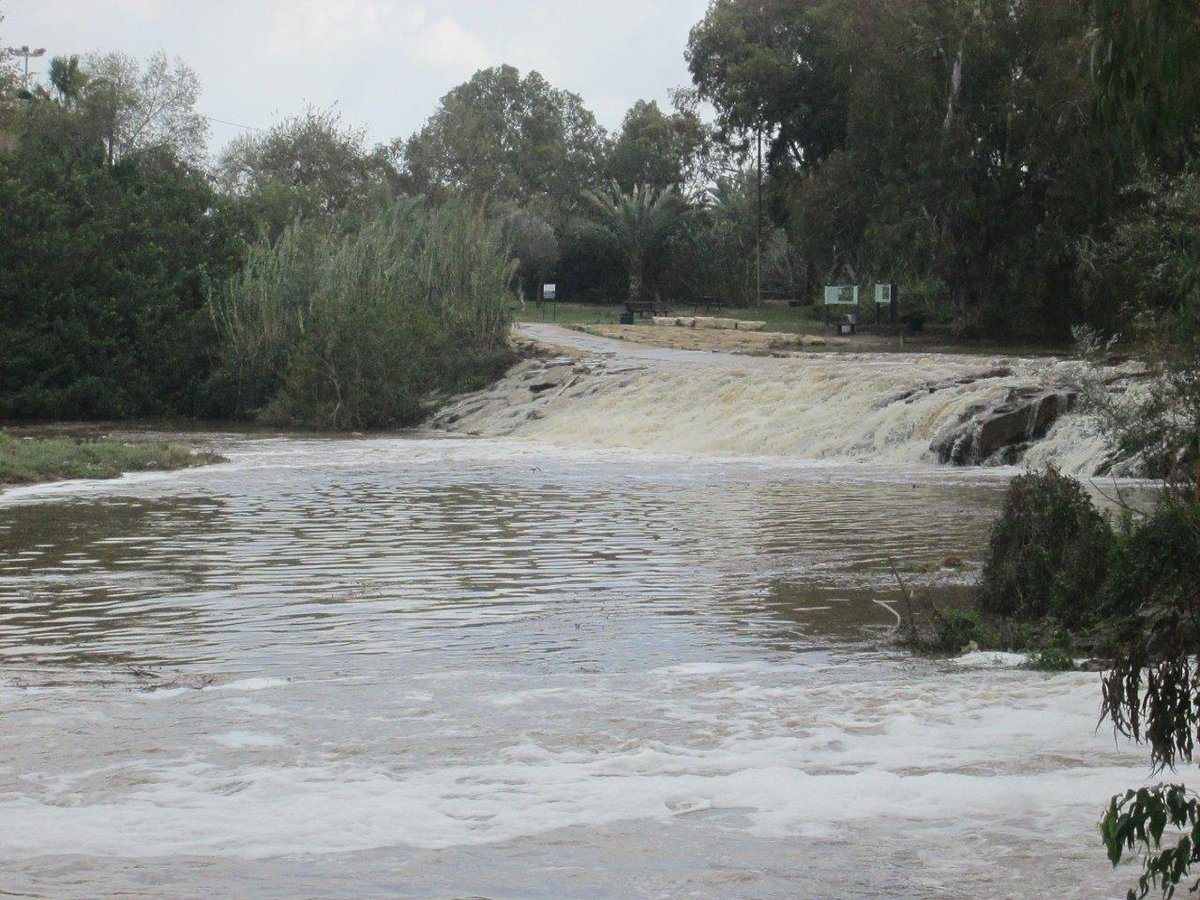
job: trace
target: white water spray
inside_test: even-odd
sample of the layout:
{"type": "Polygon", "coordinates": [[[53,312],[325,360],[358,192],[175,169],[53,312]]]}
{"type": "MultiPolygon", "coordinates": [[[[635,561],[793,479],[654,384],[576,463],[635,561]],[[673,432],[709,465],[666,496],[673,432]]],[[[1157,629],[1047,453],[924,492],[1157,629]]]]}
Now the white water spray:
{"type": "MultiPolygon", "coordinates": [[[[631,348],[614,341],[602,341],[558,329],[553,336],[590,355],[522,365],[492,389],[461,400],[435,420],[435,426],[482,436],[512,436],[571,446],[642,449],[669,453],[879,462],[901,465],[938,461],[930,446],[949,430],[966,427],[1032,391],[1074,391],[1082,378],[1082,364],[1072,361],[937,354],[808,354],[779,359],[631,348]]],[[[1052,463],[1073,474],[1092,475],[1106,463],[1107,448],[1082,415],[1069,414],[1052,425],[1048,442],[1035,453],[1039,464],[1052,463]]],[[[1026,449],[1020,445],[992,462],[1011,461],[1026,449]]]]}

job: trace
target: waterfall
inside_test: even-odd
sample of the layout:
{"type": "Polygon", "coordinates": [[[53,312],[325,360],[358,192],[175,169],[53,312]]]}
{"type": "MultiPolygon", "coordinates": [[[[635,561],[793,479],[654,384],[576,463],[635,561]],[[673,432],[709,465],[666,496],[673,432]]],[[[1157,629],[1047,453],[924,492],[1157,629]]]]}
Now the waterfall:
{"type": "Polygon", "coordinates": [[[973,456],[959,463],[1053,463],[1072,474],[1091,475],[1106,466],[1107,450],[1084,416],[1070,410],[1085,372],[1078,361],[938,354],[812,353],[782,359],[630,349],[599,355],[594,340],[576,355],[525,361],[490,389],[458,399],[434,418],[433,426],[461,433],[534,439],[561,445],[640,449],[672,453],[778,457],[901,464],[939,463],[955,442],[973,447],[973,456]]]}

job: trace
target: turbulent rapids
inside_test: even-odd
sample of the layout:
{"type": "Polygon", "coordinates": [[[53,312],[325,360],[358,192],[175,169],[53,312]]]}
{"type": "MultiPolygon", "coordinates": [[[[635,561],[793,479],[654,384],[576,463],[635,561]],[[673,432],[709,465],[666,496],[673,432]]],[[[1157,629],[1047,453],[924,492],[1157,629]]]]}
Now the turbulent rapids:
{"type": "Polygon", "coordinates": [[[1111,470],[1113,462],[1086,418],[1072,411],[1088,370],[1078,361],[938,354],[803,353],[780,359],[645,348],[589,336],[550,326],[522,326],[525,337],[563,349],[564,356],[527,360],[492,388],[460,399],[434,419],[435,428],[482,436],[530,438],[565,445],[640,449],[660,452],[910,464],[928,462],[967,464],[1053,463],[1072,474],[1091,475],[1111,470]]]}

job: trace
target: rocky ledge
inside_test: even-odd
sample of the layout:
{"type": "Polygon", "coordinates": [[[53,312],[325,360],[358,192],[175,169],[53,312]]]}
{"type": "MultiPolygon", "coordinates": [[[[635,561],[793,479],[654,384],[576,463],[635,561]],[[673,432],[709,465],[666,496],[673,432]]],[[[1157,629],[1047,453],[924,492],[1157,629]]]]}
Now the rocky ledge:
{"type": "Polygon", "coordinates": [[[960,416],[958,420],[942,428],[931,442],[930,449],[940,463],[967,466],[995,462],[1009,464],[1019,460],[1031,443],[1044,437],[1056,420],[1076,407],[1079,391],[1074,389],[1048,390],[1032,387],[1010,390],[1006,400],[998,406],[973,406],[960,416]]]}

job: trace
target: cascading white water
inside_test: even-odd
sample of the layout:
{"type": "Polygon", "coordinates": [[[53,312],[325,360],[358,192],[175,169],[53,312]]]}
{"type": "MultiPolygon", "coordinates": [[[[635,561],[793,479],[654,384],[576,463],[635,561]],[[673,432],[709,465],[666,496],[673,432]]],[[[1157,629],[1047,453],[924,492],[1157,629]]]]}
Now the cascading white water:
{"type": "MultiPolygon", "coordinates": [[[[488,436],[513,436],[573,446],[622,447],[674,453],[904,463],[937,462],[930,445],[942,433],[982,412],[999,408],[1018,391],[1074,389],[1082,377],[1082,365],[1068,361],[937,354],[809,354],[782,359],[646,350],[588,338],[576,341],[562,329],[549,333],[558,343],[573,343],[590,356],[546,364],[525,364],[494,388],[459,402],[434,422],[439,427],[488,436]]],[[[1030,452],[1029,462],[1052,463],[1073,474],[1092,475],[1105,463],[1106,446],[1081,415],[1067,415],[1054,424],[1044,444],[1030,452]]]]}

